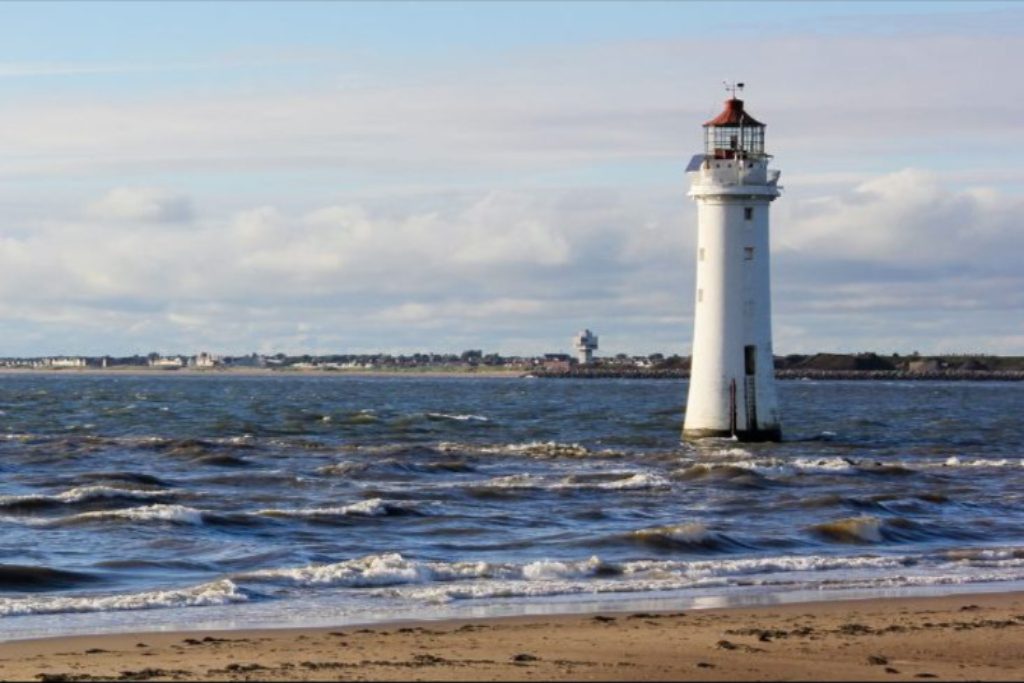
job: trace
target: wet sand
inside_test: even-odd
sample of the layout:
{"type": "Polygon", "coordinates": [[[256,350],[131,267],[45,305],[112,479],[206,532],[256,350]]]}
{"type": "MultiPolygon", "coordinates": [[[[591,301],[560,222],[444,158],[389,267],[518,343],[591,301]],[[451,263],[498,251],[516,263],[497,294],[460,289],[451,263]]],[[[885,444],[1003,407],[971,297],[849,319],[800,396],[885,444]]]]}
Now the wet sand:
{"type": "Polygon", "coordinates": [[[9,680],[71,681],[76,680],[851,680],[1024,680],[1024,592],[927,598],[874,599],[681,612],[641,613],[636,612],[407,623],[335,628],[159,633],[54,638],[0,643],[0,679],[9,680]]]}

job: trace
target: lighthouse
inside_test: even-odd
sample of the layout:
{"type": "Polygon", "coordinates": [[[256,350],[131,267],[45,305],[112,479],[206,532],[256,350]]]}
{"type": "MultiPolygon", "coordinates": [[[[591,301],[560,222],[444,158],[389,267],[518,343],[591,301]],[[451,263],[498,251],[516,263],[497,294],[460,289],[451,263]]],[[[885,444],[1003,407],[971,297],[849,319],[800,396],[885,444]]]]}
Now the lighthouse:
{"type": "Polygon", "coordinates": [[[704,124],[704,152],[694,156],[686,170],[693,177],[689,195],[698,204],[697,266],[693,347],[683,437],[688,440],[710,437],[733,437],[742,441],[773,441],[781,439],[780,418],[775,389],[771,325],[769,249],[769,207],[780,194],[779,171],[768,168],[771,157],[765,151],[765,125],[747,113],[736,93],[744,87],[742,83],[726,86],[731,94],[720,114],[704,124]]]}

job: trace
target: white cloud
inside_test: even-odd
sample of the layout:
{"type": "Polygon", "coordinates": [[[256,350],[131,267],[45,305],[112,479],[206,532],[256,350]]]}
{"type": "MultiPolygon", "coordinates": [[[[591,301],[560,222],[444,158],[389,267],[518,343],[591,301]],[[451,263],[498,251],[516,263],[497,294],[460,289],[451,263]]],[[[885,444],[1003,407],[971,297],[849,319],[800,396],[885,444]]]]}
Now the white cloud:
{"type": "MultiPolygon", "coordinates": [[[[1021,32],[973,30],[957,36],[953,26],[910,32],[747,32],[726,51],[718,38],[563,45],[511,52],[494,61],[409,71],[387,79],[343,56],[320,56],[302,83],[244,80],[206,89],[108,92],[102,100],[83,88],[38,95],[18,90],[0,113],[0,201],[10,208],[0,239],[0,310],[9,351],[27,352],[81,338],[97,353],[117,344],[147,350],[201,345],[212,350],[326,350],[494,345],[510,352],[551,350],[579,327],[590,327],[629,350],[686,351],[692,307],[694,207],[685,197],[684,161],[700,146],[700,123],[717,112],[719,76],[739,73],[749,84],[750,111],[768,122],[768,144],[785,173],[786,195],[772,207],[777,349],[831,347],[862,338],[864,348],[902,343],[921,347],[966,339],[954,329],[928,327],[937,320],[970,319],[973,343],[1009,346],[1018,338],[1024,286],[1019,271],[1021,197],[1015,149],[1023,142],[1024,96],[1012,56],[1024,46],[1021,32]],[[340,72],[355,79],[345,88],[334,87],[340,72]]],[[[66,65],[5,65],[0,74],[64,73],[66,65]]],[[[1009,11],[1005,25],[1023,15],[1009,11]]]]}
{"type": "Polygon", "coordinates": [[[795,201],[788,209],[789,222],[775,236],[776,249],[818,262],[834,260],[857,261],[911,268],[958,266],[974,271],[996,269],[1016,261],[1018,250],[1024,246],[1024,238],[1019,228],[1024,207],[1024,198],[1004,195],[989,188],[949,188],[933,173],[915,169],[907,169],[868,180],[845,192],[795,201]]]}
{"type": "Polygon", "coordinates": [[[189,221],[193,216],[193,209],[191,203],[187,197],[156,188],[130,187],[119,187],[111,190],[104,196],[88,207],[89,216],[102,220],[112,220],[169,223],[177,223],[189,221]]]}

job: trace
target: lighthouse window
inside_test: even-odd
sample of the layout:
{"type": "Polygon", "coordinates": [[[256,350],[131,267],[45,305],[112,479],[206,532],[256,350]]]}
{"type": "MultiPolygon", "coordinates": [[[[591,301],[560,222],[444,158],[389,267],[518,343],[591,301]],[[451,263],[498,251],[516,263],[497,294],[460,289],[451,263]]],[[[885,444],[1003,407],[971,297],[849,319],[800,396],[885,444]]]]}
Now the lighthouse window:
{"type": "Polygon", "coordinates": [[[753,219],[753,207],[744,207],[744,218],[749,221],[753,219]]]}
{"type": "Polygon", "coordinates": [[[702,288],[698,288],[697,293],[697,299],[698,303],[702,302],[703,300],[703,290],[702,288]]]}
{"type": "Polygon", "coordinates": [[[700,261],[704,261],[705,257],[705,250],[702,246],[700,249],[699,247],[699,259],[700,261]]]}
{"type": "Polygon", "coordinates": [[[754,256],[754,247],[750,246],[746,246],[748,247],[744,247],[744,259],[750,261],[748,260],[753,260],[754,256]]]}

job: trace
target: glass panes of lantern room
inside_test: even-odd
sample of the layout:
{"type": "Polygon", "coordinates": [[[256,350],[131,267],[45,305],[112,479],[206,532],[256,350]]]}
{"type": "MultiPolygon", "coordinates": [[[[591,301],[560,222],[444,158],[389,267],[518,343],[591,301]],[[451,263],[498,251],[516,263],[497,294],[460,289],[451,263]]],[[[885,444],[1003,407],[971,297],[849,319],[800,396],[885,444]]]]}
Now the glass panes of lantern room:
{"type": "Polygon", "coordinates": [[[706,154],[718,158],[742,158],[762,156],[764,152],[764,126],[708,126],[705,130],[706,154]]]}

